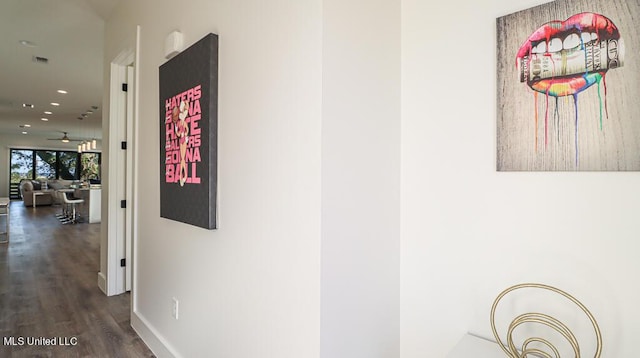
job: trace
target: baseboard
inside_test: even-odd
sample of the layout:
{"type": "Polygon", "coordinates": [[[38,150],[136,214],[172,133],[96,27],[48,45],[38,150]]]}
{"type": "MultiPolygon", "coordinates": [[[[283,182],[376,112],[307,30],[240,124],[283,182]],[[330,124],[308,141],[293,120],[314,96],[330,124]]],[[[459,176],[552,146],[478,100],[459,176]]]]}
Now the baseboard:
{"type": "Polygon", "coordinates": [[[164,339],[145,318],[136,312],[131,312],[131,325],[136,332],[147,345],[157,358],[179,358],[181,357],[164,339]]]}
{"type": "Polygon", "coordinates": [[[98,275],[98,286],[102,292],[106,295],[108,295],[107,291],[106,282],[106,278],[102,272],[99,272],[98,275]]]}

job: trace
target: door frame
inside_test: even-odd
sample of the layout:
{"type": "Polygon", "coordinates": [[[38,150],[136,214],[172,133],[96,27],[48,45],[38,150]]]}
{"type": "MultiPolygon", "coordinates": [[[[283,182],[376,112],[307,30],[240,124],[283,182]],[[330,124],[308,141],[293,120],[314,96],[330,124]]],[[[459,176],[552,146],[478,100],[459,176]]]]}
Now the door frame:
{"type": "Polygon", "coordinates": [[[98,286],[108,296],[120,294],[133,289],[134,263],[133,247],[137,238],[137,164],[138,97],[137,80],[139,75],[135,64],[139,51],[139,27],[137,28],[135,49],[125,49],[110,62],[109,111],[109,120],[103,127],[103,131],[107,131],[107,193],[103,192],[101,247],[101,271],[98,275],[98,286]],[[126,200],[126,209],[120,207],[122,199],[126,200]],[[122,83],[127,83],[127,93],[122,90],[122,83]],[[127,143],[126,151],[120,148],[123,141],[127,143]],[[125,259],[125,267],[120,267],[121,259],[125,259]],[[124,184],[120,181],[124,174],[124,184]],[[120,213],[125,210],[124,216],[120,213]]]}

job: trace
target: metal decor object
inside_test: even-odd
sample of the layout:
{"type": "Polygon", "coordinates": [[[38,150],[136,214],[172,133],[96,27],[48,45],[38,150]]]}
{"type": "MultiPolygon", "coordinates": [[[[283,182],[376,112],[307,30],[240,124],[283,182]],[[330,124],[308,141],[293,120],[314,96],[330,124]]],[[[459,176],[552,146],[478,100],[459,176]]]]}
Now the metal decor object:
{"type": "Polygon", "coordinates": [[[576,337],[570,329],[563,323],[554,317],[541,313],[530,312],[522,314],[516,317],[510,324],[507,331],[507,344],[503,342],[498,334],[495,323],[495,316],[496,310],[501,299],[508,294],[516,290],[528,288],[540,289],[550,291],[563,296],[574,303],[584,312],[591,322],[597,339],[597,346],[594,358],[600,358],[602,349],[602,339],[599,327],[595,319],[588,309],[579,301],[571,295],[557,288],[543,284],[533,283],[525,283],[512,286],[506,289],[498,295],[493,304],[491,311],[491,326],[496,341],[509,358],[525,358],[532,357],[555,358],[560,358],[560,353],[556,346],[546,339],[539,337],[534,337],[528,338],[523,342],[521,347],[516,347],[513,337],[514,331],[520,326],[526,324],[540,324],[550,328],[566,339],[571,346],[574,352],[574,358],[581,358],[580,346],[576,337]]]}

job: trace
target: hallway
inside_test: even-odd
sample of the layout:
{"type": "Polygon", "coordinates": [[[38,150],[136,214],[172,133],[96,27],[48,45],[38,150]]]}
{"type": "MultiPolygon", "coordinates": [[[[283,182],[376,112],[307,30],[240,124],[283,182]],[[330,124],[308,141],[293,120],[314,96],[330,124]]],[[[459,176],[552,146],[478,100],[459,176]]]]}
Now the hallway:
{"type": "Polygon", "coordinates": [[[0,244],[0,338],[0,357],[154,357],[152,353],[130,326],[130,294],[106,297],[97,286],[97,272],[99,268],[100,242],[100,224],[61,225],[54,215],[60,211],[59,206],[31,208],[24,207],[21,201],[13,201],[10,210],[10,240],[8,244],[0,244]]]}

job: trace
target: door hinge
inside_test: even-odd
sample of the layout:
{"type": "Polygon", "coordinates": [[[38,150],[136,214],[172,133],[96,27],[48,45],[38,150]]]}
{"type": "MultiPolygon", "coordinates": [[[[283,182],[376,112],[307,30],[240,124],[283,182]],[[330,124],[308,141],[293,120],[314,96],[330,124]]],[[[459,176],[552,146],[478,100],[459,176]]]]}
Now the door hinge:
{"type": "Polygon", "coordinates": [[[122,208],[126,208],[126,200],[121,200],[120,203],[120,207],[122,208]]]}
{"type": "Polygon", "coordinates": [[[122,90],[123,92],[127,92],[128,90],[128,84],[126,83],[122,83],[122,90]]]}
{"type": "Polygon", "coordinates": [[[126,267],[126,259],[124,258],[120,260],[120,267],[126,267]]]}

